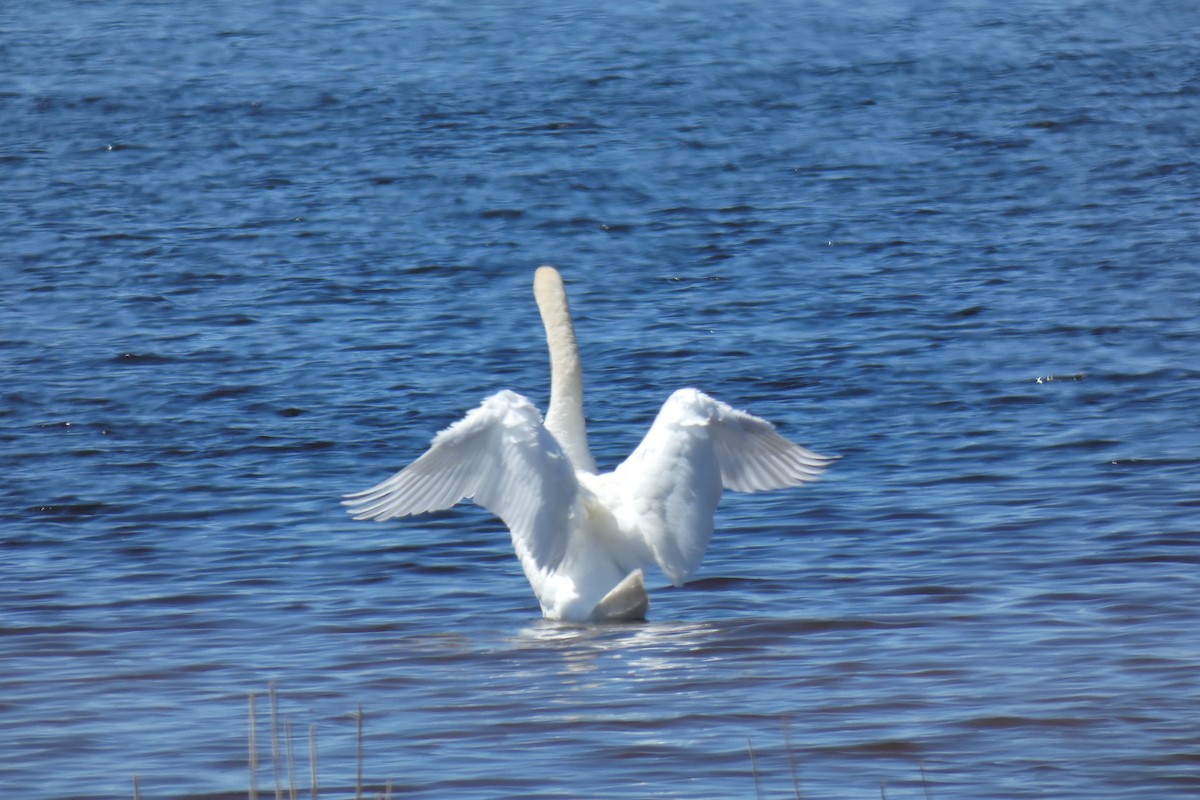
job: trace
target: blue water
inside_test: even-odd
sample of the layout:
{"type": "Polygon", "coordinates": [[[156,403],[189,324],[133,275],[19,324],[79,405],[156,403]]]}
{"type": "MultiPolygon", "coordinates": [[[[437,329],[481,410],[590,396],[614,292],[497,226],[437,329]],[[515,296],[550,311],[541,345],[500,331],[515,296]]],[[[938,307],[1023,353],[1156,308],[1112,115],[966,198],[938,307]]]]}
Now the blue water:
{"type": "Polygon", "coordinates": [[[256,693],[259,792],[274,796],[267,685],[277,683],[279,718],[292,725],[296,782],[308,797],[310,729],[316,736],[321,798],[354,796],[357,708],[363,708],[365,793],[426,798],[1179,798],[1200,796],[1200,163],[1200,6],[1171,2],[861,3],[807,2],[489,3],[48,1],[0,9],[0,797],[131,798],[200,798],[249,794],[247,695],[256,693]],[[790,438],[842,458],[822,483],[786,493],[725,496],[705,566],[682,590],[653,575],[647,624],[576,629],[543,622],[500,524],[475,507],[379,525],[350,521],[337,501],[411,461],[433,434],[500,387],[547,399],[547,361],[529,286],[538,263],[555,263],[567,278],[584,358],[593,453],[611,468],[635,445],[669,391],[689,384],[771,420],[790,438]]]}

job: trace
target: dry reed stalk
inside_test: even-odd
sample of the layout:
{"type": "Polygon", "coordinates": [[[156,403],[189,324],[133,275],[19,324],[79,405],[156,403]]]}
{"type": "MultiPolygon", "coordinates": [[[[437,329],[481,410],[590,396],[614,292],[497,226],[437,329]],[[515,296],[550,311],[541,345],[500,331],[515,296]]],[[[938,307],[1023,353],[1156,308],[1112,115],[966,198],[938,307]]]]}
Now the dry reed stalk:
{"type": "Polygon", "coordinates": [[[285,720],[284,725],[284,730],[287,764],[287,772],[289,792],[289,800],[297,800],[297,789],[295,775],[295,769],[293,739],[291,731],[291,720],[285,720]]]}
{"type": "Polygon", "coordinates": [[[318,800],[319,796],[319,788],[317,758],[316,729],[315,724],[310,724],[309,731],[309,748],[311,775],[311,780],[312,800],[318,800]]]}
{"type": "Polygon", "coordinates": [[[362,800],[363,778],[363,712],[362,705],[359,703],[356,714],[357,728],[356,789],[355,794],[356,800],[362,800]]]}
{"type": "Polygon", "coordinates": [[[258,763],[256,733],[255,696],[252,691],[249,696],[249,800],[258,800],[257,782],[256,782],[258,763]]]}
{"type": "Polygon", "coordinates": [[[272,762],[276,800],[282,800],[282,789],[280,777],[280,762],[281,764],[278,722],[278,699],[276,682],[273,678],[269,683],[269,693],[271,708],[271,740],[272,762]]]}

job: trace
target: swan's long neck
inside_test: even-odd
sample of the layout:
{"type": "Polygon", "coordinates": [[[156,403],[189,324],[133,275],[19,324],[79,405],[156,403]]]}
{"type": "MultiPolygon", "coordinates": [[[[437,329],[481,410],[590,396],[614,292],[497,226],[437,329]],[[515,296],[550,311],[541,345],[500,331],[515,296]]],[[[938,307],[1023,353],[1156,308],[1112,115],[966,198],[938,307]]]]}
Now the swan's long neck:
{"type": "Polygon", "coordinates": [[[588,448],[583,407],[583,389],[582,368],[567,299],[561,276],[553,267],[543,266],[535,274],[534,293],[545,328],[550,357],[551,373],[551,391],[549,407],[545,422],[546,427],[556,438],[571,460],[576,470],[595,473],[596,466],[588,448]]]}

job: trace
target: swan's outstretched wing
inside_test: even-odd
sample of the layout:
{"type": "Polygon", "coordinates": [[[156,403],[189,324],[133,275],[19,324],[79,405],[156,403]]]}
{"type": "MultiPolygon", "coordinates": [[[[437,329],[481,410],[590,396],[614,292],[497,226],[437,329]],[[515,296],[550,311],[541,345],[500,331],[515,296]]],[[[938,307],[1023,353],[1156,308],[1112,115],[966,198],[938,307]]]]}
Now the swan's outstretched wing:
{"type": "Polygon", "coordinates": [[[464,418],[435,436],[428,451],[410,465],[371,489],[347,496],[346,504],[354,518],[380,520],[448,508],[468,497],[498,516],[509,527],[518,556],[544,570],[560,563],[566,546],[571,514],[577,502],[578,490],[573,466],[553,436],[544,428],[539,412],[524,396],[505,390],[488,398],[464,418]]]}
{"type": "Polygon", "coordinates": [[[681,585],[699,566],[713,532],[713,514],[723,489],[751,492],[795,486],[815,479],[832,460],[801,447],[778,434],[769,422],[741,411],[691,388],[676,391],[664,404],[647,435],[631,455],[614,472],[615,483],[622,495],[620,514],[626,527],[636,526],[658,565],[675,585],[681,585]]]}

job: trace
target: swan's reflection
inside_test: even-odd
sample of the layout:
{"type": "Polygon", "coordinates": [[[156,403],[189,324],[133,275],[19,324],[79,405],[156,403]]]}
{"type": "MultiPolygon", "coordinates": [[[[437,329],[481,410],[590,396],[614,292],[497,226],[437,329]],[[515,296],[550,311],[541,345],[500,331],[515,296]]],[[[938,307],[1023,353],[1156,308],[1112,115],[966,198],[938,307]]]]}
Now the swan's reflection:
{"type": "Polygon", "coordinates": [[[621,623],[597,625],[574,625],[539,619],[523,629],[513,637],[511,644],[514,650],[538,650],[560,656],[565,671],[579,675],[595,670],[606,656],[618,656],[639,673],[646,674],[679,667],[704,649],[721,627],[717,622],[659,621],[640,623],[621,623]]]}

